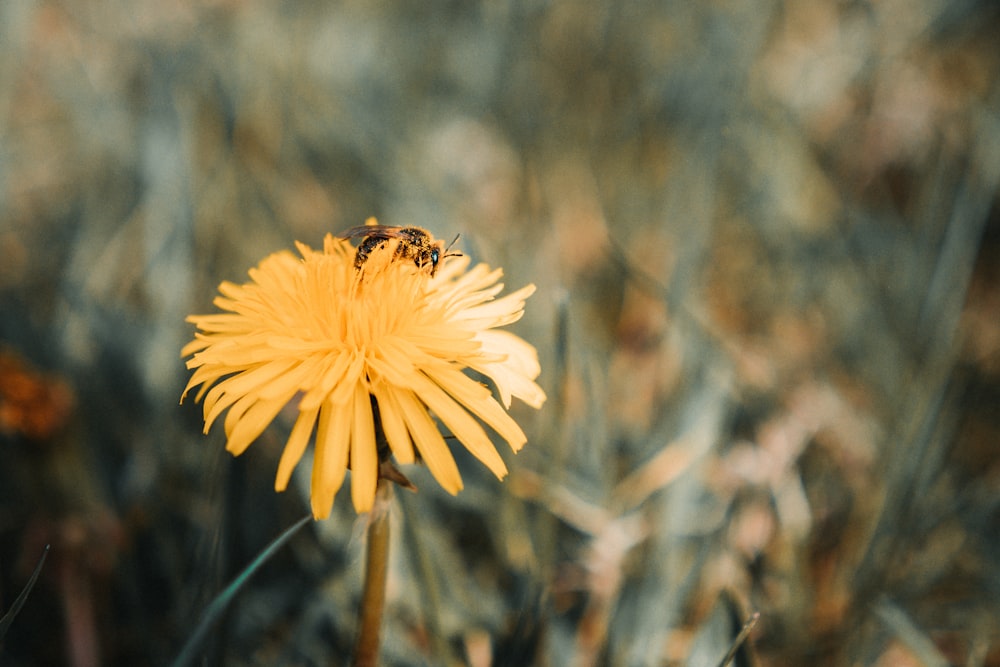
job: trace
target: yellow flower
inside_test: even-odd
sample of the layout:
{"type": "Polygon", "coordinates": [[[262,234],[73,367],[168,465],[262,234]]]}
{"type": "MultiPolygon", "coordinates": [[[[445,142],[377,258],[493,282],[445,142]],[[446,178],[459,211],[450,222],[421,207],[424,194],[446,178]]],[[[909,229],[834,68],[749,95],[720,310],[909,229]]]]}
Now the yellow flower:
{"type": "Polygon", "coordinates": [[[506,411],[513,396],[538,409],[546,397],[535,381],[540,372],[536,350],[522,339],[498,328],[521,319],[525,300],[536,290],[533,284],[497,299],[502,271],[480,264],[470,269],[467,256],[445,257],[435,273],[398,254],[396,239],[370,253],[360,269],[355,268],[351,243],[327,234],[322,253],[297,242],[301,260],[288,251],[274,253],[249,272],[251,281],[242,285],[222,282],[214,304],[226,313],[188,317],[200,330],[181,352],[193,374],[185,390],[201,385],[195,400],[204,400],[205,433],[223,412],[228,452],[240,456],[285,407],[298,397],[298,414],[278,466],[275,489],[282,492],[315,431],[315,448],[311,481],[311,502],[314,518],[327,518],[348,466],[351,471],[351,496],[358,513],[372,509],[379,472],[376,418],[397,463],[410,464],[421,458],[441,486],[454,495],[463,487],[457,466],[432,415],[500,479],[508,470],[480,423],[488,425],[517,451],[527,442],[524,433],[506,411]],[[490,389],[463,373],[468,368],[492,379],[501,402],[496,401],[490,389]]]}

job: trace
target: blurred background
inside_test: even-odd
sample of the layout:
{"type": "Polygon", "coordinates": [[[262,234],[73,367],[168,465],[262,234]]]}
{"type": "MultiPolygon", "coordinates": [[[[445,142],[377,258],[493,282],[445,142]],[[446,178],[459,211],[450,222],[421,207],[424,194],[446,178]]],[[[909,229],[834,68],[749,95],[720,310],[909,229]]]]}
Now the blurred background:
{"type": "MultiPolygon", "coordinates": [[[[424,226],[479,261],[504,268],[508,289],[538,284],[516,332],[538,347],[548,401],[541,411],[513,406],[529,438],[504,483],[457,450],[467,489],[452,499],[421,468],[407,471],[421,492],[397,494],[383,654],[385,665],[718,665],[754,612],[760,616],[736,655],[736,665],[1000,665],[1000,14],[995,0],[676,2],[255,2],[2,0],[0,18],[0,615],[11,607],[48,543],[52,549],[38,582],[0,647],[2,665],[165,665],[177,656],[209,603],[269,542],[309,510],[304,484],[275,495],[272,480],[290,422],[281,419],[239,460],[224,453],[221,427],[203,436],[200,405],[177,403],[187,375],[178,351],[193,335],[185,315],[207,312],[221,280],[239,281],[266,254],[377,218],[384,224],[424,226]]],[[[246,585],[203,649],[203,665],[342,665],[350,653],[361,584],[363,533],[344,488],[329,521],[309,524],[246,585]]]]}

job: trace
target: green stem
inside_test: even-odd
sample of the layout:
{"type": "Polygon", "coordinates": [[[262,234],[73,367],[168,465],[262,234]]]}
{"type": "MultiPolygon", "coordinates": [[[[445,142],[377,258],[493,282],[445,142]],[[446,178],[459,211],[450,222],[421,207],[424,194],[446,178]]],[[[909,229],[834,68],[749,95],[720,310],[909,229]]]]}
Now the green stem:
{"type": "Polygon", "coordinates": [[[375,502],[369,519],[366,552],[365,577],[353,663],[353,667],[375,667],[378,661],[381,627],[385,598],[388,565],[390,528],[389,517],[389,510],[392,493],[392,482],[381,477],[378,481],[375,502]]]}

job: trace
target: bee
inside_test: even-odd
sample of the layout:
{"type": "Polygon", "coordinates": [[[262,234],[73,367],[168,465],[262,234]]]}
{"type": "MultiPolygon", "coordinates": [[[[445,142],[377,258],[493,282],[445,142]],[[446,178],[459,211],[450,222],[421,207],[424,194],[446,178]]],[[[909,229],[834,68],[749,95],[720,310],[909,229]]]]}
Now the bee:
{"type": "Polygon", "coordinates": [[[339,234],[340,239],[364,238],[357,248],[354,265],[356,269],[361,269],[370,254],[391,239],[399,239],[395,257],[414,261],[419,270],[429,266],[429,273],[433,278],[439,263],[443,258],[461,254],[448,252],[458,237],[446,248],[442,240],[435,240],[428,231],[418,227],[404,227],[380,225],[375,224],[353,227],[339,234]]]}

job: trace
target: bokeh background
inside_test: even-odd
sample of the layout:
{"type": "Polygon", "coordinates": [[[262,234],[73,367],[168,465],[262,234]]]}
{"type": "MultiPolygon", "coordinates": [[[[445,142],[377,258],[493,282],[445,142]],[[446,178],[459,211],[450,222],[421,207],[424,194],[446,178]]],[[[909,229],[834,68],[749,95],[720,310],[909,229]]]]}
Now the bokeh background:
{"type": "MultiPolygon", "coordinates": [[[[467,490],[452,499],[422,469],[408,470],[420,493],[398,493],[383,656],[386,665],[718,665],[747,619],[760,615],[735,659],[742,665],[1000,665],[1000,5],[992,0],[625,2],[343,2],[2,0],[0,17],[0,613],[9,609],[48,543],[52,547],[42,575],[0,646],[3,665],[166,665],[177,656],[208,604],[270,541],[308,511],[303,485],[277,496],[271,485],[289,421],[281,420],[239,460],[224,454],[221,429],[201,435],[200,405],[177,405],[187,375],[178,352],[193,333],[184,316],[209,311],[219,281],[238,280],[266,254],[377,218],[384,224],[423,226],[505,273],[508,287],[539,286],[514,330],[539,348],[548,400],[542,411],[513,407],[530,439],[504,484],[457,451],[467,490]]],[[[308,525],[246,585],[203,649],[204,665],[342,665],[348,660],[361,584],[363,529],[342,491],[331,520],[308,525]]]]}

